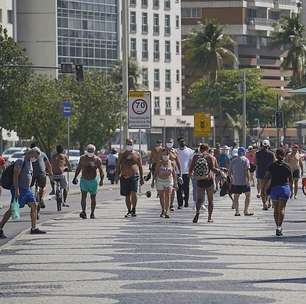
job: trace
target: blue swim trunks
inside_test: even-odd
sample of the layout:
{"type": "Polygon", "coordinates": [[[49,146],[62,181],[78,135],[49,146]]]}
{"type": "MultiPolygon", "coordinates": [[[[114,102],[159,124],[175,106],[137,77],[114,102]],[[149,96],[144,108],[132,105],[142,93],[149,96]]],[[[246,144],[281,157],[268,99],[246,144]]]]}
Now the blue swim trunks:
{"type": "Polygon", "coordinates": [[[81,176],[80,183],[80,188],[82,192],[88,192],[92,195],[95,195],[98,191],[99,178],[97,177],[91,180],[87,180],[82,177],[81,176]]]}
{"type": "Polygon", "coordinates": [[[278,185],[271,188],[270,192],[270,196],[273,201],[280,200],[280,199],[283,200],[287,201],[290,197],[291,193],[290,186],[287,184],[283,185],[278,185]]]}
{"type": "MultiPolygon", "coordinates": [[[[30,187],[25,189],[21,189],[19,190],[20,194],[18,201],[19,203],[19,207],[22,208],[27,204],[30,205],[34,203],[35,205],[35,197],[33,192],[30,187]]],[[[15,190],[13,189],[11,189],[11,193],[12,197],[11,202],[13,202],[15,195],[15,190]]]]}

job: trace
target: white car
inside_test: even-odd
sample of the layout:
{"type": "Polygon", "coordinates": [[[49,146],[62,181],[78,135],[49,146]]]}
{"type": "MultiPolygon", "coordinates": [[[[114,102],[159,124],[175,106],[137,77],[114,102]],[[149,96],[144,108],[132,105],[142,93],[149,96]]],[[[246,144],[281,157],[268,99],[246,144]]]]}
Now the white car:
{"type": "Polygon", "coordinates": [[[78,150],[69,150],[69,161],[71,168],[73,171],[76,170],[77,167],[80,159],[80,151],[78,150]]]}
{"type": "Polygon", "coordinates": [[[18,159],[22,159],[23,161],[25,153],[23,152],[19,152],[21,151],[17,152],[11,155],[7,160],[7,161],[10,165],[12,162],[16,162],[18,159]]]}
{"type": "Polygon", "coordinates": [[[25,152],[27,148],[25,147],[12,147],[7,149],[3,152],[2,156],[3,156],[5,160],[7,160],[14,154],[18,152],[23,152],[23,153],[25,152]]]}

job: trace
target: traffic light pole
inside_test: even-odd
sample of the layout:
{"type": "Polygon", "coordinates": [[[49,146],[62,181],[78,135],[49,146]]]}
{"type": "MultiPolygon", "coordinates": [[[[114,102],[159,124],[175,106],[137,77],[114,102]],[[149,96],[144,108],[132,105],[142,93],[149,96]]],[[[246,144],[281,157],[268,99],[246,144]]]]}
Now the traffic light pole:
{"type": "Polygon", "coordinates": [[[124,103],[123,109],[122,107],[121,112],[121,116],[123,111],[127,112],[127,117],[123,121],[123,130],[120,130],[121,134],[121,146],[124,147],[126,142],[126,140],[129,136],[128,127],[128,68],[129,46],[129,24],[128,19],[129,21],[128,13],[129,15],[128,6],[128,1],[122,0],[122,10],[121,14],[122,24],[122,91],[124,103]]]}
{"type": "MultiPolygon", "coordinates": [[[[276,119],[277,136],[276,134],[277,139],[276,137],[276,141],[277,149],[280,145],[280,130],[279,125],[276,119]]],[[[276,113],[280,112],[279,111],[279,95],[277,95],[276,113]]]]}

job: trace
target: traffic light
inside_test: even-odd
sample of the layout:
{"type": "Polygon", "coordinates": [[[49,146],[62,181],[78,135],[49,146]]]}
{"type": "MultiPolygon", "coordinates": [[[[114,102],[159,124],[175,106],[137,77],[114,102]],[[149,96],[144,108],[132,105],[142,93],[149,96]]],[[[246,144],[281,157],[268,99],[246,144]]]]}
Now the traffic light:
{"type": "Polygon", "coordinates": [[[283,112],[281,111],[277,111],[275,114],[275,124],[277,128],[283,128],[283,112]]]}
{"type": "Polygon", "coordinates": [[[76,80],[78,81],[82,81],[84,80],[83,67],[82,65],[77,65],[75,66],[76,80]]]}

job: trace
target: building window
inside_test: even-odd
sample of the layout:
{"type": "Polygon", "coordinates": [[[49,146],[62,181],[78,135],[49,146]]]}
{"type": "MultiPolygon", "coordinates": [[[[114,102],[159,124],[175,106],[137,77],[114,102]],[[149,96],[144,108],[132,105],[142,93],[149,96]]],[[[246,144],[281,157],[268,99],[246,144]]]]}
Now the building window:
{"type": "Polygon", "coordinates": [[[171,26],[170,15],[165,15],[165,25],[164,32],[165,30],[165,35],[170,35],[171,33],[171,26]]]}
{"type": "Polygon", "coordinates": [[[131,6],[135,7],[137,3],[137,0],[130,0],[129,3],[130,1],[130,6],[131,6]]]}
{"type": "Polygon", "coordinates": [[[202,9],[200,8],[182,8],[182,17],[185,18],[201,18],[202,16],[202,9]]]}
{"type": "Polygon", "coordinates": [[[165,61],[167,62],[171,61],[171,42],[169,41],[165,41],[165,61]]]}
{"type": "Polygon", "coordinates": [[[154,89],[159,89],[160,87],[160,70],[158,69],[154,69],[154,89]]]}
{"type": "Polygon", "coordinates": [[[179,55],[180,53],[180,43],[178,40],[176,43],[176,54],[179,55]]]}
{"type": "Polygon", "coordinates": [[[177,97],[176,100],[176,106],[177,110],[180,110],[181,105],[180,101],[180,97],[177,97]]]}
{"type": "Polygon", "coordinates": [[[7,23],[12,24],[14,23],[13,12],[12,10],[8,10],[7,13],[7,23]]]}
{"type": "Polygon", "coordinates": [[[143,34],[147,34],[148,32],[148,13],[142,13],[142,32],[143,34]]]}
{"type": "Polygon", "coordinates": [[[137,49],[136,38],[131,38],[130,45],[130,57],[133,59],[137,59],[137,49]]]}
{"type": "Polygon", "coordinates": [[[164,8],[167,10],[171,9],[171,1],[169,0],[164,0],[164,8]]]}
{"type": "Polygon", "coordinates": [[[159,61],[160,59],[160,47],[159,40],[154,40],[154,61],[159,61]]]}
{"type": "Polygon", "coordinates": [[[148,88],[149,84],[148,75],[148,68],[142,68],[142,83],[143,87],[148,88]]]}
{"type": "Polygon", "coordinates": [[[136,13],[135,11],[131,11],[130,14],[130,32],[132,33],[136,33],[137,29],[136,20],[136,13]]]}
{"type": "Polygon", "coordinates": [[[176,19],[176,29],[179,29],[180,27],[180,18],[177,14],[176,19]]]}
{"type": "Polygon", "coordinates": [[[165,69],[165,89],[167,90],[171,90],[171,70],[167,69],[166,71],[165,69]]]}
{"type": "Polygon", "coordinates": [[[142,60],[148,60],[148,39],[142,39],[142,60]]]}
{"type": "Polygon", "coordinates": [[[176,82],[179,83],[180,81],[180,70],[176,70],[176,82]]]}
{"type": "Polygon", "coordinates": [[[165,108],[165,114],[168,115],[172,115],[171,112],[171,99],[170,97],[166,97],[165,108]]]}
{"type": "Polygon", "coordinates": [[[159,14],[154,14],[153,19],[153,34],[155,35],[159,35],[160,30],[159,27],[159,14]]]}
{"type": "Polygon", "coordinates": [[[153,0],[153,9],[159,9],[159,0],[153,0]]]}
{"type": "Polygon", "coordinates": [[[158,97],[154,97],[154,115],[160,115],[160,98],[158,97]]]}
{"type": "Polygon", "coordinates": [[[142,8],[147,8],[148,6],[148,0],[142,0],[141,3],[142,8]]]}

